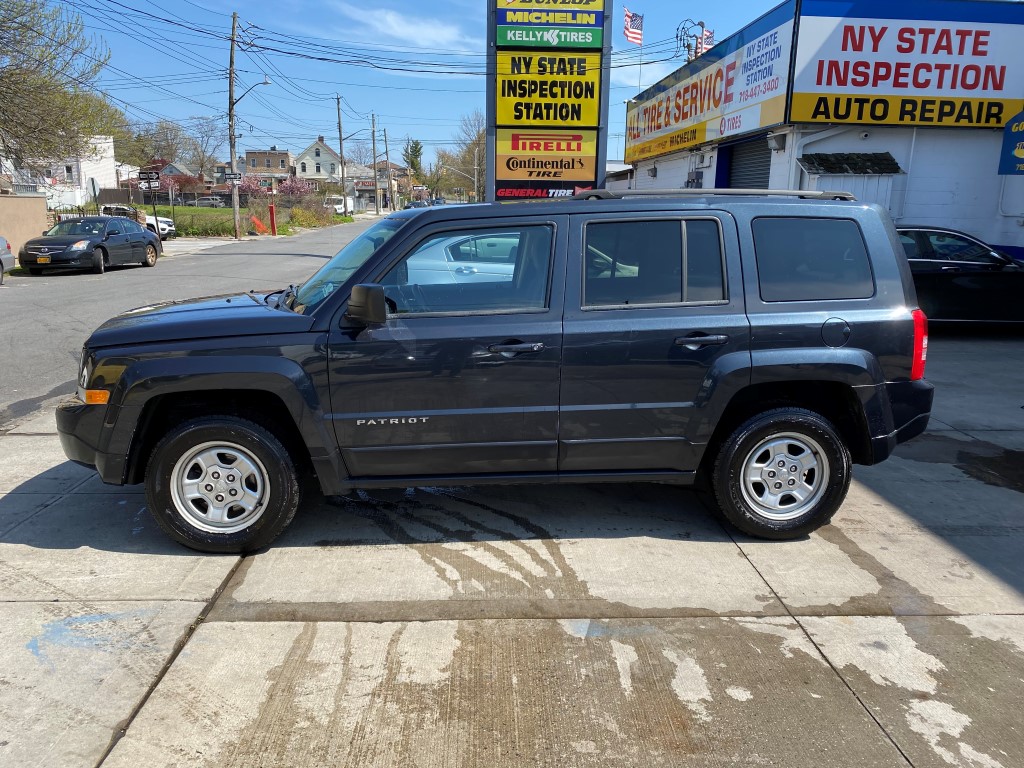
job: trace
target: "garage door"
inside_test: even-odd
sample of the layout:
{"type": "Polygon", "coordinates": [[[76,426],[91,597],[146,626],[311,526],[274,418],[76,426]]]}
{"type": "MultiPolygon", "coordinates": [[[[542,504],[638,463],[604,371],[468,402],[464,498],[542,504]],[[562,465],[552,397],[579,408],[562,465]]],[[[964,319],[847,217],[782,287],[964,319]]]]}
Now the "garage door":
{"type": "Polygon", "coordinates": [[[729,188],[741,188],[764,189],[769,188],[769,182],[771,158],[771,150],[763,136],[758,139],[739,144],[733,145],[729,181],[729,188]]]}

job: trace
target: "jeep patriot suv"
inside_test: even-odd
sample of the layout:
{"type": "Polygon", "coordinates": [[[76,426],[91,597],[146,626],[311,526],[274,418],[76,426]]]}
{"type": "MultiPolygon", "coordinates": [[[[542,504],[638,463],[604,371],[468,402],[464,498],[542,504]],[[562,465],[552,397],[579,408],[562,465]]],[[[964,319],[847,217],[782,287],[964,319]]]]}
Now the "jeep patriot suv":
{"type": "Polygon", "coordinates": [[[56,417],[66,456],[96,469],[106,484],[145,484],[149,508],[164,531],[183,545],[208,552],[242,552],[266,546],[286,527],[298,509],[302,476],[315,476],[324,495],[341,495],[356,489],[485,483],[656,482],[698,486],[729,522],[746,533],[771,539],[799,537],[827,522],[846,498],[853,463],[874,464],[926,428],[933,392],[924,375],[928,331],[894,225],[884,210],[841,193],[677,190],[619,195],[599,190],[570,201],[435,207],[396,212],[374,224],[299,286],[267,294],[243,293],[135,309],[107,321],[84,343],[76,397],[61,404],[56,417]]]}

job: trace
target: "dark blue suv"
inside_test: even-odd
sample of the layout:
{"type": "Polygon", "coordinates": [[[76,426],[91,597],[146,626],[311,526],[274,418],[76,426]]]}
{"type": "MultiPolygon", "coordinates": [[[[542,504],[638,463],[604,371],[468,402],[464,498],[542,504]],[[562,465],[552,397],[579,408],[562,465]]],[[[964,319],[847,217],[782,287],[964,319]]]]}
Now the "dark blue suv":
{"type": "Polygon", "coordinates": [[[602,191],[565,202],[448,206],[390,214],[361,235],[297,288],[259,296],[216,297],[140,310],[108,320],[84,344],[78,396],[58,407],[58,427],[68,457],[96,468],[108,484],[146,483],[148,505],[165,532],[188,547],[218,553],[263,547],[282,531],[298,509],[301,474],[315,474],[323,494],[336,495],[363,488],[482,483],[657,482],[699,487],[734,526],[753,535],[776,539],[800,536],[827,522],[846,498],[853,463],[874,464],[927,427],[933,388],[923,379],[928,332],[894,226],[885,211],[838,193],[678,190],[620,197],[602,191]],[[413,268],[419,255],[444,248],[458,268],[428,271],[413,268]]]}

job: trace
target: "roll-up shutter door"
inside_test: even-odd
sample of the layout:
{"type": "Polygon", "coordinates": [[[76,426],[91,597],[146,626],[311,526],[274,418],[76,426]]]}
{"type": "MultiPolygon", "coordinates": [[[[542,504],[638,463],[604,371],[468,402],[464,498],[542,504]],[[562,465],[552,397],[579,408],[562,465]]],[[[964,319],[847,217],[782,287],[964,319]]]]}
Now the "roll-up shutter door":
{"type": "Polygon", "coordinates": [[[749,142],[733,145],[732,150],[732,157],[729,180],[729,188],[735,188],[768,189],[769,185],[771,158],[771,150],[763,136],[749,142]]]}

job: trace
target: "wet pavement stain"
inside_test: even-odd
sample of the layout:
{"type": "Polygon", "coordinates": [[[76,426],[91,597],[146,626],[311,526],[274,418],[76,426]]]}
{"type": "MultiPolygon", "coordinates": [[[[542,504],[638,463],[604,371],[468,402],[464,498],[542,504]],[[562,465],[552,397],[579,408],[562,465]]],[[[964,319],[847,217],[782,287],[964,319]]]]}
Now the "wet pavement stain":
{"type": "Polygon", "coordinates": [[[981,440],[974,439],[968,442],[934,433],[928,433],[900,446],[896,455],[907,460],[940,464],[951,464],[972,478],[991,486],[1005,488],[1024,494],[1024,451],[1012,450],[981,440]]]}

